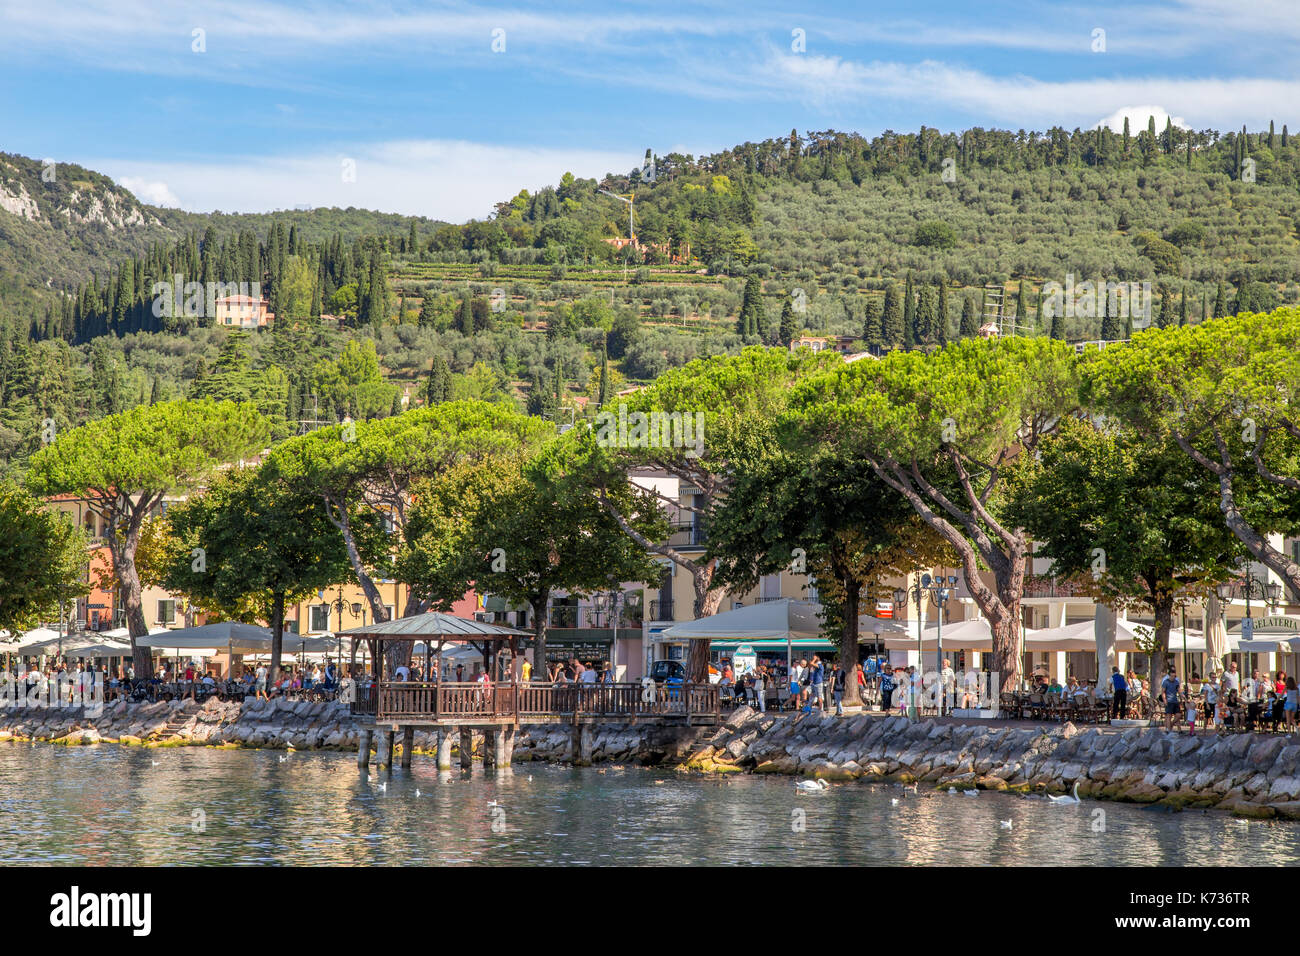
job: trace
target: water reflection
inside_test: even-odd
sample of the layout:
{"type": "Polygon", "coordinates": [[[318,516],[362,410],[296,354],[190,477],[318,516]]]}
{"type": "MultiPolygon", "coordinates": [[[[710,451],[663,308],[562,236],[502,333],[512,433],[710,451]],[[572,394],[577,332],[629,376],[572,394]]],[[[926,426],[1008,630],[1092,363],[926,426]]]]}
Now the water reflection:
{"type": "Polygon", "coordinates": [[[1243,821],[1215,812],[1160,813],[1132,806],[1092,802],[1062,808],[1042,799],[997,795],[915,795],[881,784],[843,784],[813,795],[797,793],[792,779],[749,776],[700,777],[631,768],[572,768],[530,764],[498,772],[438,772],[431,760],[418,758],[413,771],[362,774],[348,754],[99,747],[69,748],[12,743],[0,745],[0,851],[13,863],[91,865],[239,864],[360,865],[407,864],[776,864],[1019,865],[1284,865],[1300,856],[1300,823],[1243,821]]]}

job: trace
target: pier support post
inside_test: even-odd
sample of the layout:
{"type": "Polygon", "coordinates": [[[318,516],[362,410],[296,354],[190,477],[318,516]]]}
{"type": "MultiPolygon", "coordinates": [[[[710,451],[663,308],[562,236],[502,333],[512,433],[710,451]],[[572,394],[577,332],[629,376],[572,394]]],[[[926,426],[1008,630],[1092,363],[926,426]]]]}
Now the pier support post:
{"type": "Polygon", "coordinates": [[[415,730],[413,726],[405,726],[403,729],[402,751],[400,763],[400,767],[404,769],[410,769],[412,766],[412,761],[414,745],[414,738],[415,730]]]}
{"type": "Polygon", "coordinates": [[[368,769],[370,758],[370,752],[373,740],[373,732],[367,729],[360,731],[358,739],[358,755],[357,759],[358,767],[362,769],[368,769]]]}
{"type": "Polygon", "coordinates": [[[592,724],[577,724],[573,731],[572,761],[575,765],[586,766],[591,765],[594,746],[594,732],[592,724]]]}
{"type": "Polygon", "coordinates": [[[472,768],[473,742],[473,734],[471,729],[462,727],[460,731],[460,741],[459,745],[460,755],[460,767],[467,770],[472,768]]]}
{"type": "Polygon", "coordinates": [[[380,770],[391,773],[394,744],[394,734],[391,729],[379,730],[378,751],[378,765],[380,770]]]}
{"type": "Polygon", "coordinates": [[[485,769],[495,767],[496,763],[495,756],[496,758],[495,743],[496,737],[499,732],[495,729],[484,729],[482,736],[482,757],[485,769]]]}
{"type": "Polygon", "coordinates": [[[515,736],[515,730],[511,728],[505,728],[500,731],[496,742],[497,750],[497,767],[502,768],[509,768],[512,762],[515,736]]]}
{"type": "Polygon", "coordinates": [[[505,748],[505,740],[506,730],[502,728],[496,728],[491,733],[491,748],[493,756],[493,765],[499,769],[509,768],[510,760],[505,748]]]}
{"type": "Polygon", "coordinates": [[[437,754],[436,761],[438,770],[452,770],[451,750],[452,742],[452,731],[447,728],[440,728],[437,732],[437,754]]]}

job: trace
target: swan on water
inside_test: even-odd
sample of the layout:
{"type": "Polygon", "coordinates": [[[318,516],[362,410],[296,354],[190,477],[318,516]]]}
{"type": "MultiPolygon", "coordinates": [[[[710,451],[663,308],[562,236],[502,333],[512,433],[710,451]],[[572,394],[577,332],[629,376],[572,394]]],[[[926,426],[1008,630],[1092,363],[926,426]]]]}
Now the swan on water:
{"type": "Polygon", "coordinates": [[[285,756],[281,755],[280,757],[279,755],[279,763],[283,763],[287,762],[288,758],[285,756]]]}
{"type": "Polygon", "coordinates": [[[964,790],[963,795],[970,797],[976,797],[980,794],[978,789],[973,789],[971,790],[964,790]]]}
{"type": "Polygon", "coordinates": [[[382,791],[386,791],[387,783],[382,781],[379,785],[379,790],[382,791]]]}
{"type": "Polygon", "coordinates": [[[414,796],[417,798],[419,798],[421,794],[419,789],[415,789],[414,796]]]}
{"type": "Polygon", "coordinates": [[[1011,830],[1013,825],[1011,820],[1000,821],[1000,828],[1002,829],[1011,830]]]}
{"type": "Polygon", "coordinates": [[[151,764],[155,767],[160,766],[160,762],[156,761],[152,761],[151,764]]]}
{"type": "Polygon", "coordinates": [[[829,787],[825,780],[818,779],[816,780],[801,780],[796,784],[797,790],[808,792],[821,791],[829,787]]]}
{"type": "Polygon", "coordinates": [[[1073,786],[1072,795],[1063,795],[1061,796],[1049,795],[1049,799],[1052,803],[1061,805],[1078,804],[1081,802],[1078,792],[1078,783],[1076,779],[1073,786]]]}
{"type": "Polygon", "coordinates": [[[891,798],[891,806],[898,806],[900,802],[898,798],[891,798]]]}

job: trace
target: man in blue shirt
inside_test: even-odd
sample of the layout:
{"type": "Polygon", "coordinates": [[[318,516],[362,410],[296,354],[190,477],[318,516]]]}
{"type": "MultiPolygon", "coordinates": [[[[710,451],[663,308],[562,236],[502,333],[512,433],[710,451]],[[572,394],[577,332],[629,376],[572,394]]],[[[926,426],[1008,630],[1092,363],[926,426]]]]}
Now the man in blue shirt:
{"type": "Polygon", "coordinates": [[[812,659],[810,666],[810,681],[812,697],[817,700],[824,710],[825,703],[824,696],[824,666],[819,656],[815,654],[812,659]]]}
{"type": "Polygon", "coordinates": [[[1111,679],[1113,694],[1111,710],[1111,720],[1124,719],[1127,714],[1128,683],[1117,667],[1113,667],[1111,679]]]}
{"type": "Polygon", "coordinates": [[[1165,723],[1167,731],[1172,731],[1174,721],[1180,710],[1179,700],[1180,680],[1170,671],[1165,676],[1161,683],[1161,689],[1165,704],[1165,723]]]}

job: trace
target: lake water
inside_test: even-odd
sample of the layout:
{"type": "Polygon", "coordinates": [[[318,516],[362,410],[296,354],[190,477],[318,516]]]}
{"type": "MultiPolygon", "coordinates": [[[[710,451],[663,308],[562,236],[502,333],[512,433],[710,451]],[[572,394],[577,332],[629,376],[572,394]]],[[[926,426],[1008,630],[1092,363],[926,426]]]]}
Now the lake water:
{"type": "Polygon", "coordinates": [[[1166,813],[1086,800],[1080,806],[1054,806],[1045,799],[984,793],[976,797],[912,794],[889,784],[844,783],[817,794],[799,794],[792,778],[748,776],[706,777],[635,768],[576,768],[528,763],[507,771],[437,772],[431,759],[417,756],[412,771],[395,770],[391,778],[359,772],[352,754],[284,753],[276,751],[75,747],[3,743],[0,747],[0,848],[7,863],[92,865],[237,864],[783,864],[1012,865],[1018,864],[1195,865],[1283,865],[1300,859],[1300,823],[1237,820],[1218,812],[1166,813]]]}

